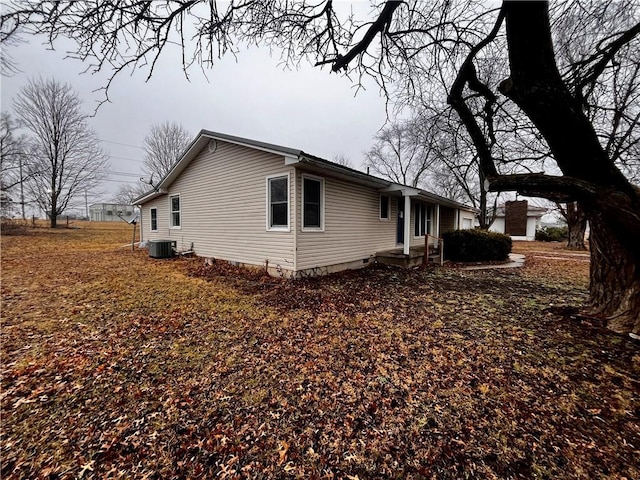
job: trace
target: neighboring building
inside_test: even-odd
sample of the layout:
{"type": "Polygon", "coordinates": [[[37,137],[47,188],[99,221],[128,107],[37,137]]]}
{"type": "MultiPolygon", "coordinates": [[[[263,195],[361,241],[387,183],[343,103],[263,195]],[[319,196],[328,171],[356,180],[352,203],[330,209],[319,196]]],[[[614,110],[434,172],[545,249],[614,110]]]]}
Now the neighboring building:
{"type": "Polygon", "coordinates": [[[558,228],[567,227],[568,225],[566,221],[563,217],[559,215],[549,214],[544,214],[540,221],[540,228],[558,228]]]}
{"type": "Polygon", "coordinates": [[[106,203],[97,203],[89,206],[90,221],[122,221],[120,217],[121,215],[126,221],[132,218],[136,212],[134,205],[125,205],[106,203]]]}
{"type": "Polygon", "coordinates": [[[522,240],[531,241],[535,240],[535,232],[541,225],[541,217],[547,213],[548,209],[543,207],[529,206],[526,200],[520,201],[508,201],[503,205],[498,208],[495,220],[490,228],[491,231],[509,234],[513,240],[522,240]]]}
{"type": "Polygon", "coordinates": [[[294,149],[202,130],[172,169],[160,182],[156,189],[136,199],[141,208],[141,235],[144,240],[176,240],[178,250],[193,250],[196,255],[263,267],[273,274],[292,276],[314,275],[363,266],[373,260],[379,252],[401,248],[400,253],[409,256],[409,246],[424,246],[426,233],[438,236],[442,232],[472,225],[475,212],[469,207],[422,190],[384,180],[294,149]]]}

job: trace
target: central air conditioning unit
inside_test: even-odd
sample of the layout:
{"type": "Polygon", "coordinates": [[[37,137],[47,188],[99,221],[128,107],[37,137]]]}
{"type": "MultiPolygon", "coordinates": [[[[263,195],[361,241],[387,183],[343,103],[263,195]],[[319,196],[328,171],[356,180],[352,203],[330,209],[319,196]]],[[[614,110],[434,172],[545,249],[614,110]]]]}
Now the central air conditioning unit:
{"type": "Polygon", "coordinates": [[[177,242],[172,240],[153,240],[149,242],[149,256],[153,258],[168,258],[173,257],[174,251],[177,247],[177,242]]]}

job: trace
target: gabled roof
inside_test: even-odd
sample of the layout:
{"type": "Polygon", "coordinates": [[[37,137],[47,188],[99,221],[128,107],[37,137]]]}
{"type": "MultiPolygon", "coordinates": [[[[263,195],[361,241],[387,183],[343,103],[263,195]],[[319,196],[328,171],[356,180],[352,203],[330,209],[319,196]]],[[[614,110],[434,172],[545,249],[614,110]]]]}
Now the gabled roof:
{"type": "Polygon", "coordinates": [[[222,141],[255,149],[283,156],[286,164],[302,164],[320,172],[329,172],[336,177],[389,192],[409,191],[411,195],[416,195],[426,200],[446,206],[474,211],[471,207],[421,189],[400,184],[387,180],[308,154],[301,150],[206,130],[202,130],[185,150],[171,169],[152,190],[137,198],[132,202],[137,205],[145,203],[157,197],[166,193],[168,188],[190,163],[211,140],[222,141]]]}

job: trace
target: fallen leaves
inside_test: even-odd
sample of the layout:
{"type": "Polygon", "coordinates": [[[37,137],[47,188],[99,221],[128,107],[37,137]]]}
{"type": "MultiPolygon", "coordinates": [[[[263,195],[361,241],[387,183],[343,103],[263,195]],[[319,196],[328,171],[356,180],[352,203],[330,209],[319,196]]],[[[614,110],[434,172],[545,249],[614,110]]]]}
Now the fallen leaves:
{"type": "Polygon", "coordinates": [[[640,356],[637,345],[612,333],[544,311],[550,305],[578,305],[587,298],[583,266],[556,271],[559,260],[527,260],[524,269],[472,272],[431,269],[397,270],[381,266],[293,283],[218,262],[206,268],[198,259],[152,260],[143,253],[117,248],[129,238],[129,228],[94,225],[86,228],[2,238],[3,297],[2,434],[2,478],[533,478],[639,478],[640,439],[640,356]]]}

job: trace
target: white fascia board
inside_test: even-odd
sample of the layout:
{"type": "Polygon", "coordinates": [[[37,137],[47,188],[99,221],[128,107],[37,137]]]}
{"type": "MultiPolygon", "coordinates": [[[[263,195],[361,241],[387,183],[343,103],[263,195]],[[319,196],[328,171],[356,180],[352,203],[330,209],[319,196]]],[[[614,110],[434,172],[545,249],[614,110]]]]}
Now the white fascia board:
{"type": "Polygon", "coordinates": [[[300,158],[298,157],[291,156],[285,155],[284,157],[284,161],[285,165],[294,165],[300,163],[300,158]]]}
{"type": "Polygon", "coordinates": [[[137,199],[136,204],[136,205],[140,206],[149,201],[152,200],[161,194],[162,193],[154,191],[150,193],[141,198],[137,199]]]}

